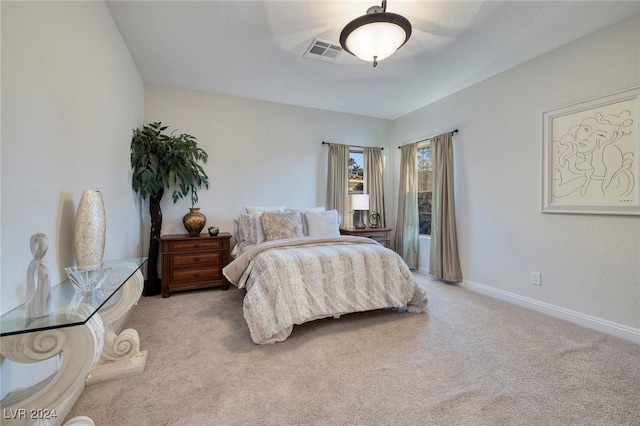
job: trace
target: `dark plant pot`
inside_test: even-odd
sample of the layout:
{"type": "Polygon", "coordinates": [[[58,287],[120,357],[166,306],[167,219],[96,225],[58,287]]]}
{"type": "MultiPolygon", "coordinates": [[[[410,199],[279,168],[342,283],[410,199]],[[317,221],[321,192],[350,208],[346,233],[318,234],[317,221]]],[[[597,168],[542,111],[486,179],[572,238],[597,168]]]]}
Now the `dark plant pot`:
{"type": "Polygon", "coordinates": [[[200,208],[190,208],[190,212],[186,214],[183,218],[183,224],[190,236],[199,236],[206,223],[207,219],[205,215],[200,212],[200,208]]]}
{"type": "Polygon", "coordinates": [[[160,294],[161,292],[161,280],[155,280],[155,282],[153,282],[149,280],[145,280],[144,282],[144,286],[142,295],[146,297],[155,296],[160,294]]]}

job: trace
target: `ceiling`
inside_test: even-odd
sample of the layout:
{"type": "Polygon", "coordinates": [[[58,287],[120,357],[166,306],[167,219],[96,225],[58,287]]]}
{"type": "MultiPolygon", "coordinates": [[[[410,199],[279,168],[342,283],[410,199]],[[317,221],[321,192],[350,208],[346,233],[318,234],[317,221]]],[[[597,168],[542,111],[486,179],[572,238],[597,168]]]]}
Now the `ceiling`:
{"type": "Polygon", "coordinates": [[[337,43],[342,29],[348,22],[365,13],[368,7],[382,3],[374,0],[309,1],[112,1],[107,4],[145,83],[176,87],[389,119],[396,118],[583,36],[615,23],[640,12],[640,1],[413,1],[387,0],[387,11],[404,15],[413,25],[413,34],[405,46],[373,68],[371,63],[362,61],[343,51],[332,64],[302,57],[314,38],[337,43]]]}

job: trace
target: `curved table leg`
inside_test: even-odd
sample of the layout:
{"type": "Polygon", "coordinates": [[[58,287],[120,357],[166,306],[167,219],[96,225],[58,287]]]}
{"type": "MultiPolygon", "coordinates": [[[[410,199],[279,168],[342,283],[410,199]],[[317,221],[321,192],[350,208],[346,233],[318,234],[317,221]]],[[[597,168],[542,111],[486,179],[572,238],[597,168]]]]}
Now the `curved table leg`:
{"type": "MultiPolygon", "coordinates": [[[[1,337],[0,354],[7,359],[21,363],[33,363],[51,358],[62,354],[62,363],[59,369],[49,378],[29,388],[11,392],[2,402],[2,424],[25,425],[41,424],[58,425],[62,423],[84,389],[86,377],[96,364],[103,347],[104,328],[100,316],[96,313],[83,325],[1,337]]],[[[81,417],[76,419],[85,421],[85,426],[93,423],[90,418],[81,417]]],[[[68,314],[55,313],[51,315],[70,315],[68,314]]]]}
{"type": "Polygon", "coordinates": [[[105,332],[105,341],[103,350],[96,366],[87,377],[85,384],[89,385],[112,379],[129,376],[141,373],[145,367],[147,359],[147,350],[140,351],[140,343],[139,336],[136,330],[130,329],[121,330],[142,293],[144,284],[144,280],[141,271],[137,270],[135,274],[129,278],[119,291],[121,292],[119,300],[114,305],[102,308],[99,312],[104,324],[105,332]]]}
{"type": "Polygon", "coordinates": [[[64,426],[95,426],[95,422],[89,417],[85,416],[77,416],[65,422],[64,426]]]}

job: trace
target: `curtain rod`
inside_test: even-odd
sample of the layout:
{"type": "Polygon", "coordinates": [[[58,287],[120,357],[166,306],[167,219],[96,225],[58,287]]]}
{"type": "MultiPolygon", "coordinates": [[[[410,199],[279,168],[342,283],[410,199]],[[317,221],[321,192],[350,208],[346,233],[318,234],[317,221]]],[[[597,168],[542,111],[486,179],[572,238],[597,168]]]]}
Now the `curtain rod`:
{"type": "MultiPolygon", "coordinates": [[[[408,144],[404,144],[406,145],[415,144],[429,140],[440,135],[436,135],[408,144]]],[[[450,132],[449,132],[452,136],[454,133],[458,133],[459,131],[460,130],[456,129],[454,130],[450,132]]],[[[398,146],[398,149],[402,148],[402,146],[398,146]]],[[[446,134],[448,132],[446,132],[442,134],[446,134]]]]}
{"type": "MultiPolygon", "coordinates": [[[[365,146],[349,145],[348,146],[355,148],[365,148],[365,146]]],[[[323,141],[322,144],[325,145],[325,144],[328,145],[332,143],[323,141]]],[[[345,144],[337,144],[340,145],[347,145],[345,144]]],[[[381,148],[379,149],[384,150],[384,148],[381,148]]]]}

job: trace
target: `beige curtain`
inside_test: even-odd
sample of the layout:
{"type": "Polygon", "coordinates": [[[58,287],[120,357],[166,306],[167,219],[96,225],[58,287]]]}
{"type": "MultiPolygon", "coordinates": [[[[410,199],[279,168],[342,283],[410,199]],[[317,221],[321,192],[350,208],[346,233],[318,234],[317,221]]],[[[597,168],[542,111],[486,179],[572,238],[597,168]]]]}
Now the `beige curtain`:
{"type": "Polygon", "coordinates": [[[397,252],[404,260],[411,269],[418,269],[419,231],[419,222],[417,184],[418,177],[417,170],[417,144],[409,144],[403,146],[401,150],[400,177],[398,208],[396,227],[395,246],[397,252]]]}
{"type": "Polygon", "coordinates": [[[370,197],[370,212],[376,212],[380,214],[380,219],[378,223],[379,227],[383,228],[386,226],[385,217],[384,190],[382,148],[364,147],[364,161],[365,171],[364,175],[366,182],[366,190],[370,197]]]}
{"type": "Polygon", "coordinates": [[[431,242],[430,251],[429,274],[446,281],[459,282],[463,280],[459,258],[455,217],[454,184],[453,147],[451,133],[447,133],[431,139],[431,155],[433,167],[433,185],[431,242]]]}
{"type": "Polygon", "coordinates": [[[348,182],[349,152],[349,146],[340,144],[329,144],[328,157],[327,190],[326,206],[327,210],[336,209],[341,217],[341,227],[348,227],[348,182]]]}

